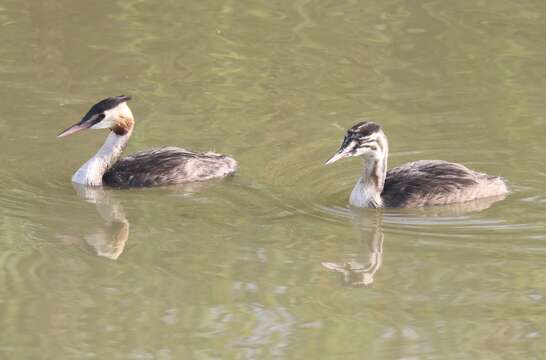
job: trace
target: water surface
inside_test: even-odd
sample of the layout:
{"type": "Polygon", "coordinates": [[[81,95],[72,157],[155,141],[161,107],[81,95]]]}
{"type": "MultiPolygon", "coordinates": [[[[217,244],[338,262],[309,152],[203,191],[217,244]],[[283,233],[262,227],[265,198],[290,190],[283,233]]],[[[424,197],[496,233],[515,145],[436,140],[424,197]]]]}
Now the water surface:
{"type": "Polygon", "coordinates": [[[544,92],[546,85],[546,4],[538,1],[287,1],[279,3],[243,1],[157,2],[137,1],[5,1],[0,4],[0,153],[0,358],[197,359],[235,358],[240,359],[457,359],[541,359],[546,351],[546,260],[546,132],[544,92]],[[445,159],[507,178],[513,193],[497,203],[481,202],[465,207],[381,211],[352,209],[346,204],[361,164],[354,158],[325,168],[322,163],[338,148],[345,129],[364,117],[382,123],[391,144],[390,166],[417,159],[445,159]],[[55,134],[80,119],[93,103],[105,97],[127,93],[138,124],[127,152],[163,144],[232,154],[242,167],[235,178],[176,188],[88,191],[71,186],[70,175],[99,147],[107,133],[94,130],[61,140],[55,134]]]}

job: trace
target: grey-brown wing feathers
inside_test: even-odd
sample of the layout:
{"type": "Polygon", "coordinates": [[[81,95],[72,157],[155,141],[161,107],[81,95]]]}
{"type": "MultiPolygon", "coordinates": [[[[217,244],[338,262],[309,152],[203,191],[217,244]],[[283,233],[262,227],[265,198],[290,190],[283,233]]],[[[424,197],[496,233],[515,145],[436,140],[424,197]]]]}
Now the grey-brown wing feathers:
{"type": "Polygon", "coordinates": [[[175,147],[163,147],[138,152],[122,158],[111,167],[103,176],[103,183],[109,186],[130,187],[169,185],[197,181],[202,181],[231,174],[237,170],[237,163],[233,158],[211,152],[199,153],[175,147]]]}
{"type": "Polygon", "coordinates": [[[382,195],[386,207],[416,207],[428,205],[437,205],[464,202],[486,197],[507,194],[507,187],[502,178],[481,173],[471,170],[460,164],[437,160],[422,160],[395,167],[387,172],[385,184],[382,195]]]}

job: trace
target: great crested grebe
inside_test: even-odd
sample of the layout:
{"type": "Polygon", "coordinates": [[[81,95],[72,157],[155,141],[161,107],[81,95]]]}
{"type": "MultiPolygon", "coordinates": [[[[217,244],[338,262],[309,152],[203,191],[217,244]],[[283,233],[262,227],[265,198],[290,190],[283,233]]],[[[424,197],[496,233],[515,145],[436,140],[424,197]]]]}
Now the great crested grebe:
{"type": "Polygon", "coordinates": [[[407,163],[387,171],[388,145],[387,139],[381,127],[377,123],[363,121],[357,124],[349,129],[340,148],[326,163],[327,165],[345,157],[362,156],[364,164],[362,174],[352,191],[350,198],[350,204],[354,206],[374,208],[383,207],[418,207],[430,205],[440,205],[466,202],[481,198],[505,195],[508,191],[507,186],[502,178],[473,171],[460,164],[437,160],[423,160],[407,163]]]}
{"type": "Polygon", "coordinates": [[[115,97],[109,97],[95,104],[79,122],[60,133],[57,137],[63,137],[89,128],[94,129],[110,129],[111,131],[103,145],[96,154],[77,170],[71,179],[74,183],[91,186],[135,187],[168,185],[207,180],[214,178],[223,177],[233,173],[237,170],[237,163],[233,158],[211,152],[202,153],[189,151],[178,147],[163,147],[140,151],[125,157],[120,157],[127,144],[134,128],[134,117],[126,102],[132,99],[128,96],[123,95],[115,97]]]}

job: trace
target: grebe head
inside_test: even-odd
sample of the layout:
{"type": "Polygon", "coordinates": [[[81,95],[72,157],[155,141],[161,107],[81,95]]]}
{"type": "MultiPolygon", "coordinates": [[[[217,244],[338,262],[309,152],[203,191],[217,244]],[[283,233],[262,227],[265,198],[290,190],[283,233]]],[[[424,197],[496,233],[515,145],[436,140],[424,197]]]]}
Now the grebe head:
{"type": "Polygon", "coordinates": [[[388,147],[386,138],[382,130],[381,126],[373,122],[362,121],[358,123],[349,129],[339,149],[325,164],[328,165],[336,161],[346,157],[358,156],[362,156],[366,159],[373,160],[379,160],[383,158],[387,155],[388,147]]]}
{"type": "Polygon", "coordinates": [[[126,102],[131,99],[129,96],[122,95],[114,97],[110,97],[103,100],[92,106],[90,110],[85,115],[80,122],[76,123],[59,134],[58,137],[64,137],[89,128],[94,129],[110,129],[119,135],[123,135],[127,133],[132,126],[133,116],[126,102]]]}

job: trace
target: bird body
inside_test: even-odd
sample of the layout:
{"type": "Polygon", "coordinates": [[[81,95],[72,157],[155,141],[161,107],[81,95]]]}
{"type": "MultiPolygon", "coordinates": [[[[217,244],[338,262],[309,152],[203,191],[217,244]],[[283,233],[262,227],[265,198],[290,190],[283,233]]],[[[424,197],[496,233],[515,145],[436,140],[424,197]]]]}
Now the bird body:
{"type": "Polygon", "coordinates": [[[154,184],[171,184],[209,180],[214,178],[226,176],[234,172],[237,167],[237,163],[233,158],[212,152],[194,152],[176,147],[161,147],[137,152],[118,160],[103,176],[103,182],[110,186],[154,186],[154,184]]]}
{"type": "Polygon", "coordinates": [[[77,184],[92,186],[136,187],[169,185],[208,180],[214,178],[224,177],[233,173],[237,170],[237,162],[231,157],[210,152],[194,152],[176,147],[163,147],[140,151],[125,157],[120,156],[126,147],[134,128],[134,117],[126,102],[131,98],[124,95],[105,99],[93,106],[80,122],[62,132],[58,137],[62,137],[89,128],[96,129],[109,128],[111,132],[102,146],[96,154],[79,168],[73,176],[72,181],[77,184]]]}
{"type": "Polygon", "coordinates": [[[363,168],[362,175],[358,180],[350,196],[350,204],[359,207],[404,207],[408,208],[432,205],[442,205],[466,202],[481,198],[502,195],[508,192],[506,184],[502,178],[474,171],[460,164],[439,160],[423,160],[407,163],[387,171],[388,147],[388,141],[380,126],[372,122],[361,122],[349,129],[340,149],[326,162],[329,164],[345,157],[359,156],[363,158],[363,168]]]}
{"type": "Polygon", "coordinates": [[[438,205],[467,202],[476,199],[501,195],[508,193],[506,184],[502,178],[471,170],[460,164],[439,160],[421,160],[404,164],[391,169],[387,173],[384,189],[382,193],[382,197],[386,207],[419,207],[429,205],[438,205]]]}

